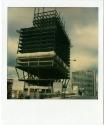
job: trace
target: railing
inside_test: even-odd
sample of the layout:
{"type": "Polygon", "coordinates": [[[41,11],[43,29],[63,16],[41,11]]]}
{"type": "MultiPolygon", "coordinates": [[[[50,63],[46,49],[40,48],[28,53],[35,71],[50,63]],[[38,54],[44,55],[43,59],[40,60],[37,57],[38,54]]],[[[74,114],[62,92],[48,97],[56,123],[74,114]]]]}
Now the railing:
{"type": "Polygon", "coordinates": [[[48,66],[52,66],[53,64],[53,60],[44,61],[40,61],[39,60],[35,61],[27,61],[23,62],[19,61],[17,62],[17,66],[20,65],[20,66],[31,67],[35,67],[48,66]]]}

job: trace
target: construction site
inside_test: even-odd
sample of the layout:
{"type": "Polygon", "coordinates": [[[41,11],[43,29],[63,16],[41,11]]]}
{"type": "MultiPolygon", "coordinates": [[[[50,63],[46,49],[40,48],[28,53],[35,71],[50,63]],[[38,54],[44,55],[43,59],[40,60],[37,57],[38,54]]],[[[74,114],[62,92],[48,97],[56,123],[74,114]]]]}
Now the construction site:
{"type": "Polygon", "coordinates": [[[55,96],[53,90],[53,84],[55,83],[60,84],[61,82],[61,88],[60,93],[58,90],[59,97],[64,98],[67,88],[68,85],[70,81],[70,50],[71,44],[70,39],[67,34],[65,30],[65,27],[62,20],[60,15],[56,9],[46,11],[45,8],[35,8],[34,11],[33,25],[30,27],[22,28],[16,31],[20,34],[19,35],[18,49],[17,52],[16,65],[15,67],[19,81],[24,81],[24,98],[32,98],[36,99],[43,98],[51,98],[55,96]],[[42,10],[40,13],[40,9],[42,10]]]}

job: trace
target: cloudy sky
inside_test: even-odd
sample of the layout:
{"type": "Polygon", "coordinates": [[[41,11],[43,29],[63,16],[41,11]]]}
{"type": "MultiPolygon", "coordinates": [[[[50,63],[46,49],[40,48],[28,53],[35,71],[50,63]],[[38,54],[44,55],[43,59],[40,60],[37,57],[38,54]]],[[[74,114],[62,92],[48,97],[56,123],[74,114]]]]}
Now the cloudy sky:
{"type": "MultiPolygon", "coordinates": [[[[71,69],[72,71],[79,70],[86,70],[93,69],[97,71],[98,65],[98,8],[74,8],[70,7],[72,8],[56,8],[60,13],[60,14],[63,19],[62,19],[65,24],[65,29],[70,39],[73,46],[71,49],[71,69]],[[76,61],[73,61],[73,59],[76,59],[76,61]]],[[[24,27],[30,27],[34,24],[32,24],[34,11],[34,8],[8,8],[8,47],[7,55],[8,73],[8,78],[17,78],[14,66],[15,66],[16,55],[17,49],[18,44],[19,34],[16,33],[16,30],[24,27]]],[[[48,10],[53,8],[45,8],[45,10],[48,10]]]]}

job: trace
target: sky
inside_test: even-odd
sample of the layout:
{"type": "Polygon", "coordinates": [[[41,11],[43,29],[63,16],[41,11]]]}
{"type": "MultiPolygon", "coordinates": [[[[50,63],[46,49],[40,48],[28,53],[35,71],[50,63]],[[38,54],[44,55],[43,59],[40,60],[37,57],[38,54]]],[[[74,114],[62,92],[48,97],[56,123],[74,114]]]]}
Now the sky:
{"type": "MultiPolygon", "coordinates": [[[[92,7],[94,8],[86,7],[88,8],[76,7],[64,8],[60,7],[62,8],[45,8],[45,10],[56,9],[60,14],[63,21],[65,25],[65,29],[69,38],[71,39],[71,45],[72,43],[71,52],[71,62],[70,60],[71,66],[71,71],[86,70],[94,70],[98,72],[98,8],[92,7]],[[77,61],[72,61],[75,60],[77,61]]],[[[8,8],[8,21],[7,19],[8,25],[8,32],[7,51],[7,62],[8,74],[8,78],[12,78],[17,79],[16,70],[15,72],[16,57],[18,45],[19,35],[20,34],[16,33],[16,30],[19,30],[21,28],[29,27],[33,26],[32,21],[33,21],[34,9],[35,8],[29,7],[19,7],[15,8],[11,7],[13,8],[8,8]]],[[[42,8],[39,10],[42,11],[42,8]]]]}

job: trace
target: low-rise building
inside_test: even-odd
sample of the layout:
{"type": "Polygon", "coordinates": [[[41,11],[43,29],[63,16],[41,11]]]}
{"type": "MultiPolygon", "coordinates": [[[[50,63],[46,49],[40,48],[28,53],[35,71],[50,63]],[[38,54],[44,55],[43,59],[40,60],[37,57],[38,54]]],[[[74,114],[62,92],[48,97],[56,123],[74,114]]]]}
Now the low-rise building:
{"type": "Polygon", "coordinates": [[[11,99],[12,97],[12,89],[13,83],[13,79],[7,79],[7,99],[11,99]]]}
{"type": "Polygon", "coordinates": [[[72,91],[71,83],[69,79],[62,79],[54,81],[53,86],[53,93],[63,93],[61,92],[69,93],[69,95],[72,91]]]}
{"type": "Polygon", "coordinates": [[[53,89],[52,88],[51,86],[42,86],[34,85],[30,85],[27,83],[25,83],[24,90],[24,98],[38,98],[36,99],[40,98],[44,98],[42,97],[48,95],[46,94],[51,94],[53,89]]]}
{"type": "Polygon", "coordinates": [[[24,82],[19,82],[21,81],[14,80],[14,82],[12,88],[12,99],[24,98],[23,94],[24,90],[24,82]]]}
{"type": "Polygon", "coordinates": [[[62,93],[62,82],[61,84],[60,80],[56,80],[58,81],[54,81],[53,86],[53,93],[62,93]]]}

